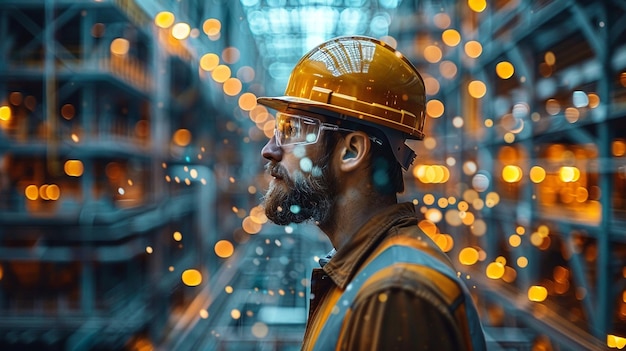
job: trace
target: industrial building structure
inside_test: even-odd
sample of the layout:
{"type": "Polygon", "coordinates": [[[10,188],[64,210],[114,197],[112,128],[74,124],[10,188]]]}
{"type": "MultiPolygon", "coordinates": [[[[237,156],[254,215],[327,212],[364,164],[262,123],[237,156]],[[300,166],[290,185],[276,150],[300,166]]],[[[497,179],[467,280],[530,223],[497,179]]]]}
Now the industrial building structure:
{"type": "Polygon", "coordinates": [[[626,3],[620,0],[500,0],[496,1],[410,0],[1,0],[0,5],[0,337],[0,350],[298,350],[304,328],[310,269],[330,248],[323,235],[308,225],[277,227],[266,221],[258,205],[267,181],[260,151],[274,127],[270,112],[255,104],[256,96],[280,95],[292,68],[300,56],[322,41],[340,35],[368,35],[385,41],[406,55],[424,76],[428,99],[425,141],[411,142],[419,156],[405,175],[406,191],[399,197],[413,202],[424,216],[423,229],[448,253],[474,294],[492,350],[587,350],[622,349],[626,343],[626,3]]]}

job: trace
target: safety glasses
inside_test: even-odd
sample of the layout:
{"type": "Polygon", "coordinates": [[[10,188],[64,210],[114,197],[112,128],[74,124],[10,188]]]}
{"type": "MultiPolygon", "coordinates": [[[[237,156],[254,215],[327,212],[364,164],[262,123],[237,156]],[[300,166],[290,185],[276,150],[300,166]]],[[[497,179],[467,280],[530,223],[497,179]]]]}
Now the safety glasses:
{"type": "MultiPolygon", "coordinates": [[[[293,145],[304,145],[316,143],[319,139],[320,133],[323,130],[354,132],[355,130],[343,128],[333,124],[324,123],[317,119],[311,117],[286,113],[281,112],[277,112],[276,116],[275,133],[276,142],[278,146],[293,145]]],[[[382,141],[373,137],[369,137],[375,142],[382,145],[382,141]]]]}

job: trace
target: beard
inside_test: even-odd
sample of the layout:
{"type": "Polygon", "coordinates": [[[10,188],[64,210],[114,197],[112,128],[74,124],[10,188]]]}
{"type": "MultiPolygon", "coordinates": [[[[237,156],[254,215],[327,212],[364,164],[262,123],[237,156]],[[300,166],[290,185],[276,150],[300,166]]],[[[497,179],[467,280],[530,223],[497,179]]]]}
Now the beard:
{"type": "Polygon", "coordinates": [[[267,217],[277,225],[287,225],[291,223],[300,223],[311,220],[321,224],[328,223],[333,212],[333,206],[335,201],[336,187],[329,167],[325,166],[317,171],[318,176],[311,173],[297,172],[291,178],[279,164],[271,162],[265,166],[269,173],[276,175],[277,179],[270,183],[270,187],[263,198],[263,205],[267,217]]]}

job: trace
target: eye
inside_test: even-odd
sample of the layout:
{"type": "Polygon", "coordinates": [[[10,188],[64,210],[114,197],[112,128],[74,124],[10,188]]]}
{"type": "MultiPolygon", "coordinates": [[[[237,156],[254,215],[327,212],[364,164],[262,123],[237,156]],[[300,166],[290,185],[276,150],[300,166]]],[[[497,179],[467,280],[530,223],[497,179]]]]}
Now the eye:
{"type": "Polygon", "coordinates": [[[287,120],[282,123],[282,132],[285,137],[289,138],[293,136],[294,128],[290,120],[287,120]]]}
{"type": "Polygon", "coordinates": [[[292,138],[296,136],[298,131],[298,129],[297,125],[293,119],[289,118],[282,118],[280,119],[279,119],[276,127],[278,131],[282,134],[285,139],[292,138]]]}

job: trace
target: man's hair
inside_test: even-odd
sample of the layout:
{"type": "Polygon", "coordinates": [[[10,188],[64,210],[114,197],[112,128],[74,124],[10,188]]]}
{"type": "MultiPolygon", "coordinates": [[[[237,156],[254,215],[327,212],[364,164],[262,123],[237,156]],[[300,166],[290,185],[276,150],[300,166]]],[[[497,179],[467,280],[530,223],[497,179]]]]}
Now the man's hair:
{"type": "MultiPolygon", "coordinates": [[[[361,131],[382,141],[382,145],[372,141],[369,155],[370,167],[370,179],[375,191],[382,195],[395,195],[404,191],[404,186],[403,171],[401,165],[397,161],[391,149],[391,146],[384,133],[376,128],[365,125],[352,123],[346,123],[342,120],[341,126],[351,129],[361,131]]],[[[340,133],[323,133],[328,136],[324,139],[325,144],[329,146],[328,151],[330,153],[341,139],[339,136],[348,132],[342,132],[340,133]]]]}

